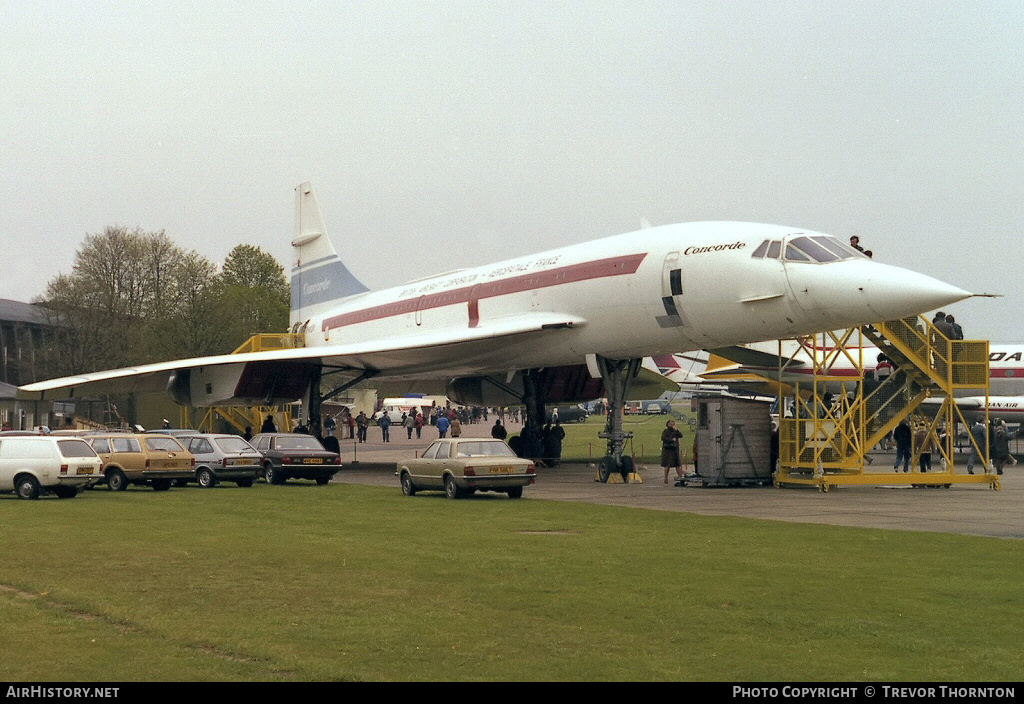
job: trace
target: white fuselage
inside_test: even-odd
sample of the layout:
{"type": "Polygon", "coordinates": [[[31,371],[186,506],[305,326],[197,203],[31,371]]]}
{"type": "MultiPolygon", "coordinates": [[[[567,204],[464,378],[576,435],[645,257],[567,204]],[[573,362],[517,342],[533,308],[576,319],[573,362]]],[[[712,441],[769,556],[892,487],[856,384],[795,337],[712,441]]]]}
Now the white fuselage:
{"type": "Polygon", "coordinates": [[[580,363],[589,353],[615,359],[639,357],[803,334],[916,314],[967,296],[965,292],[925,276],[860,257],[825,263],[788,261],[751,256],[763,241],[811,233],[779,226],[728,222],[687,224],[658,227],[429,278],[385,290],[360,294],[334,304],[300,310],[293,323],[306,323],[307,346],[332,346],[422,338],[425,345],[448,335],[454,340],[475,329],[481,332],[535,316],[562,330],[557,337],[520,335],[507,345],[480,345],[479,353],[462,360],[421,359],[414,349],[393,355],[391,368],[402,367],[411,375],[428,374],[442,366],[454,375],[580,363]]]}

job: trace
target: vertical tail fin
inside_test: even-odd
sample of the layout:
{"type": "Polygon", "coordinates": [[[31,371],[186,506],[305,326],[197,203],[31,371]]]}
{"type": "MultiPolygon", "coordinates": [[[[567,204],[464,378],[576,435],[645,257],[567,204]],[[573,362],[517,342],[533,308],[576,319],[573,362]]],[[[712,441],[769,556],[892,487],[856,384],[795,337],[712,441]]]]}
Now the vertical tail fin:
{"type": "Polygon", "coordinates": [[[328,235],[310,183],[306,181],[295,189],[296,196],[295,235],[291,243],[293,247],[293,258],[291,274],[291,324],[301,323],[334,302],[369,290],[354,277],[341,261],[328,235]]]}

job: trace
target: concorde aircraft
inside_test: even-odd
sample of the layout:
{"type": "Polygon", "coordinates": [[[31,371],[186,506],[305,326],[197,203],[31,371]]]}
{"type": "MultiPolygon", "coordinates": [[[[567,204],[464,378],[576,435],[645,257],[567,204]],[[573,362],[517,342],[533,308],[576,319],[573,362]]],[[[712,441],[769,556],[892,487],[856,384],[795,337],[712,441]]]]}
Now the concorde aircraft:
{"type": "MultiPolygon", "coordinates": [[[[620,410],[643,357],[800,335],[916,315],[971,296],[968,292],[921,274],[873,261],[832,236],[784,226],[731,222],[705,222],[654,227],[474,268],[446,273],[371,293],[348,271],[330,240],[309,182],[296,187],[296,224],[293,245],[291,328],[305,336],[304,347],[180,360],[50,380],[21,387],[21,397],[60,399],[96,390],[125,392],[166,387],[177,402],[190,405],[269,404],[306,398],[311,426],[318,429],[320,399],[368,379],[393,395],[403,383],[422,391],[429,380],[445,382],[453,399],[466,403],[508,406],[511,398],[527,405],[528,435],[539,429],[545,403],[608,397],[610,408],[620,410]],[[322,379],[339,379],[335,390],[321,395],[322,379]]],[[[600,474],[631,470],[631,460],[621,454],[625,437],[619,412],[612,410],[608,432],[609,450],[600,474]]]]}

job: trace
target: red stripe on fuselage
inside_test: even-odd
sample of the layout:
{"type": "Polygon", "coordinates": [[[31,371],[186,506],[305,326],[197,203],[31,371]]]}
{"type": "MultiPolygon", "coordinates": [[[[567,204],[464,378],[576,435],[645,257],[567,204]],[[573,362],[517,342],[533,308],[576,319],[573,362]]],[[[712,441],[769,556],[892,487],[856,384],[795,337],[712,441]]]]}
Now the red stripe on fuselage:
{"type": "Polygon", "coordinates": [[[483,299],[598,278],[631,274],[635,273],[646,256],[645,253],[615,257],[534,272],[497,280],[477,283],[441,292],[426,294],[339,315],[323,320],[322,331],[450,305],[479,301],[483,299]]]}

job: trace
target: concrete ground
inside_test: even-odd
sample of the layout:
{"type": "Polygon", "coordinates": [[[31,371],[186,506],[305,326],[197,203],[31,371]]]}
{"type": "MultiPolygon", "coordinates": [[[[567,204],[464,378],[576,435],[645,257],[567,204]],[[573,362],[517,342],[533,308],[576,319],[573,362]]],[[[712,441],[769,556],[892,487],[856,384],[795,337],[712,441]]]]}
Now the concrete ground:
{"type": "MultiPolygon", "coordinates": [[[[951,489],[866,486],[833,487],[827,494],[813,488],[733,487],[676,487],[672,481],[666,485],[662,468],[650,465],[639,467],[644,483],[604,484],[595,481],[596,467],[585,464],[564,464],[556,468],[539,470],[538,481],[524,491],[524,498],[582,502],[704,514],[835,525],[954,533],[1024,539],[1024,461],[1005,470],[1000,491],[992,491],[988,485],[954,485],[951,489]]],[[[370,428],[370,441],[363,444],[342,440],[342,458],[345,468],[335,477],[334,482],[389,486],[400,492],[395,470],[396,462],[425,449],[438,433],[428,426],[419,441],[406,439],[405,430],[393,428],[390,443],[380,443],[380,429],[370,428]]],[[[488,437],[491,423],[465,426],[464,435],[488,437]]],[[[892,460],[884,454],[877,459],[875,465],[892,460]]],[[[509,427],[510,432],[517,432],[519,427],[509,427]]]]}

